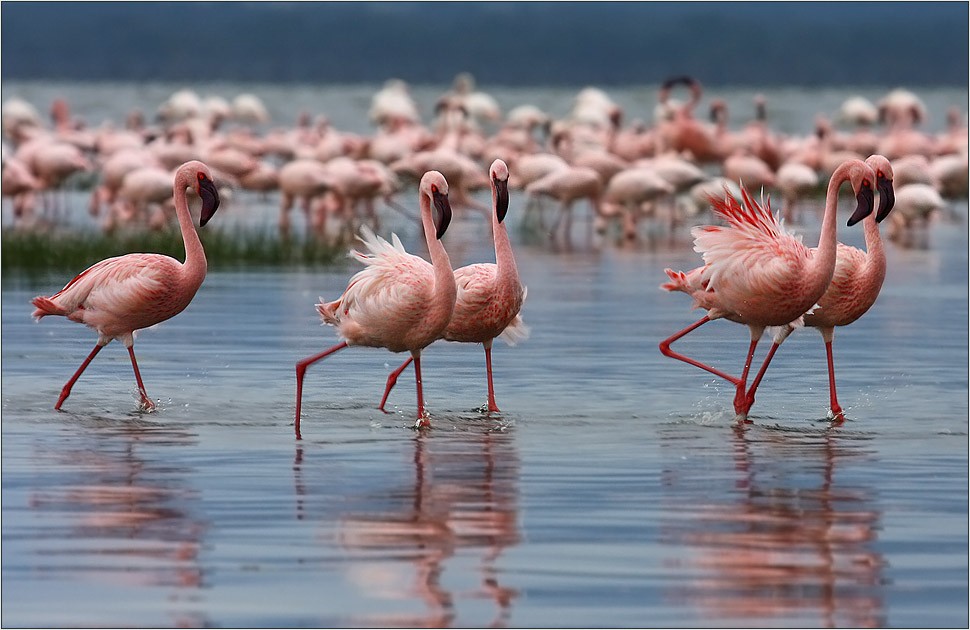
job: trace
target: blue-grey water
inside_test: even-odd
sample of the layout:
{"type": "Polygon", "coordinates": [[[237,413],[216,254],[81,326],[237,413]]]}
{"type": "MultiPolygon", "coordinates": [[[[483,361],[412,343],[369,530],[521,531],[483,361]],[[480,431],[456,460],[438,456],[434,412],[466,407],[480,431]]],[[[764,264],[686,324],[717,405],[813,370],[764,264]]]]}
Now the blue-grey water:
{"type": "MultiPolygon", "coordinates": [[[[52,409],[62,386],[96,342],[93,332],[58,317],[31,322],[29,299],[61,288],[71,274],[30,277],[4,275],[2,291],[2,624],[6,626],[495,626],[964,627],[968,625],[968,247],[967,200],[952,202],[952,215],[934,223],[923,249],[888,246],[888,275],[877,304],[858,322],[836,333],[835,349],[839,396],[849,420],[830,427],[824,347],[816,330],[799,330],[780,349],[745,427],[734,423],[731,388],[691,366],[662,357],[657,342],[700,317],[686,296],[659,291],[665,266],[687,270],[698,263],[685,227],[668,240],[623,249],[606,245],[563,251],[518,230],[525,200],[518,193],[509,212],[520,274],[529,291],[523,313],[532,335],[514,348],[497,341],[493,354],[499,415],[476,411],[486,398],[482,348],[438,342],[423,353],[424,389],[434,429],[413,432],[414,386],[410,371],[402,375],[385,414],[376,409],[388,372],[405,358],[379,349],[350,348],[310,367],[305,380],[302,441],[293,435],[295,361],[337,342],[312,308],[318,297],[336,298],[358,267],[349,259],[329,268],[213,271],[184,313],[139,335],[135,346],[149,395],[160,403],[156,413],[140,413],[128,356],[121,344],[110,344],[89,367],[59,413],[52,409]]],[[[682,350],[736,373],[747,345],[747,328],[721,321],[708,324],[679,343],[682,350]]],[[[492,258],[489,231],[479,216],[458,217],[444,239],[456,266],[492,258]]],[[[386,217],[410,251],[422,251],[415,228],[392,213],[386,217]]],[[[243,195],[232,202],[272,221],[274,204],[243,195]]],[[[808,103],[781,92],[771,95],[808,117],[827,96],[808,103]]],[[[811,212],[801,229],[807,243],[817,243],[818,223],[811,212]]],[[[861,230],[840,229],[840,240],[861,247],[861,230]]]]}

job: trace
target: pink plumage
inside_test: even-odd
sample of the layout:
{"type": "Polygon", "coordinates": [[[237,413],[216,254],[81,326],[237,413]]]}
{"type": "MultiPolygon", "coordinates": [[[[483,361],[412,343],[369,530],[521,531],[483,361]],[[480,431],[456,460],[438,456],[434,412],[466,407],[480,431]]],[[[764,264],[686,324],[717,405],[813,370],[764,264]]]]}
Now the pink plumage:
{"type": "Polygon", "coordinates": [[[83,371],[103,347],[115,339],[120,339],[128,349],[144,410],[152,410],[155,405],[147,395],[137,365],[133,349],[135,331],[149,327],[177,315],[190,303],[205,278],[207,265],[204,251],[188,208],[186,189],[192,187],[203,199],[200,225],[205,225],[218,208],[219,197],[207,165],[197,161],[189,161],[176,170],[174,181],[175,207],[185,247],[185,263],[161,254],[146,253],[129,254],[100,261],[79,274],[53,296],[38,296],[32,300],[33,316],[38,320],[50,315],[63,316],[72,321],[87,325],[98,333],[97,345],[63,388],[54,409],[59,409],[83,371]]]}
{"type": "MultiPolygon", "coordinates": [[[[503,221],[508,208],[508,190],[509,170],[504,161],[497,159],[490,166],[489,175],[493,201],[491,220],[496,263],[476,263],[462,267],[454,271],[457,292],[455,307],[450,321],[441,338],[449,341],[479,343],[483,345],[486,357],[488,393],[487,409],[491,412],[499,411],[495,398],[491,362],[491,347],[494,339],[499,336],[512,345],[528,336],[528,330],[519,313],[526,296],[526,289],[521,284],[508,235],[503,221]]],[[[389,375],[379,408],[383,410],[389,394],[400,374],[411,363],[410,358],[389,375]]]]}
{"type": "Polygon", "coordinates": [[[353,276],[344,292],[338,299],[328,302],[322,298],[316,309],[325,323],[335,326],[342,341],[329,349],[301,360],[296,365],[297,396],[294,427],[297,439],[301,438],[300,428],[303,379],[308,366],[335,352],[352,345],[387,348],[393,352],[410,351],[415,364],[418,416],[415,427],[431,426],[424,407],[420,370],[420,352],[441,336],[454,310],[457,290],[450,260],[441,240],[450,222],[452,212],[448,197],[448,182],[439,171],[429,171],[422,177],[419,187],[419,200],[422,224],[431,259],[430,263],[405,251],[396,234],[390,243],[365,227],[360,238],[366,251],[353,250],[350,254],[365,264],[365,268],[353,276]],[[432,205],[438,213],[437,218],[432,215],[432,205]]]}
{"type": "Polygon", "coordinates": [[[750,407],[745,386],[755,348],[765,329],[770,326],[800,326],[805,313],[810,311],[828,287],[834,273],[836,258],[836,216],[839,186],[849,180],[860,204],[849,223],[859,220],[872,211],[874,172],[868,165],[859,160],[849,160],[836,169],[829,183],[818,248],[806,248],[799,236],[788,233],[781,222],[772,212],[768,203],[759,204],[742,185],[742,198],[740,202],[727,194],[725,199],[711,198],[715,213],[727,222],[727,226],[701,226],[693,228],[695,250],[702,255],[705,264],[687,273],[665,270],[671,281],[660,286],[664,289],[684,292],[694,297],[694,304],[708,311],[701,320],[660,343],[661,353],[702,368],[736,385],[735,410],[744,419],[750,407]],[[672,343],[706,322],[721,318],[747,325],[752,336],[741,378],[735,377],[671,350],[672,343]]]}

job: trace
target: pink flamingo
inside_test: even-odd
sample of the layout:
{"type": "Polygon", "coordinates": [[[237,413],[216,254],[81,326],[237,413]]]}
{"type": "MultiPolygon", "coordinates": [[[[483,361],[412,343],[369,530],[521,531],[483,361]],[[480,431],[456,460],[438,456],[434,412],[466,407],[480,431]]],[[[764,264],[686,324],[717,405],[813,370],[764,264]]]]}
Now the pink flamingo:
{"type": "Polygon", "coordinates": [[[420,355],[422,350],[440,337],[451,319],[455,304],[457,289],[450,260],[441,240],[451,219],[452,211],[448,198],[449,186],[444,176],[439,171],[428,171],[421,179],[419,189],[421,219],[432,263],[406,252],[397,236],[392,234],[392,245],[364,226],[361,239],[370,253],[352,252],[355,257],[367,266],[352,277],[342,296],[333,302],[322,301],[315,306],[324,322],[336,327],[343,341],[323,352],[303,359],[296,364],[297,393],[296,398],[295,431],[297,439],[301,439],[300,426],[303,377],[308,366],[349,345],[385,348],[393,352],[410,351],[415,363],[418,415],[415,428],[431,426],[424,406],[420,368],[420,355]],[[439,214],[432,217],[432,204],[439,214]]]}
{"type": "Polygon", "coordinates": [[[747,419],[745,388],[752,357],[766,326],[802,325],[802,316],[813,307],[825,292],[833,276],[836,260],[836,222],[838,191],[842,183],[850,181],[859,205],[847,223],[853,225],[872,212],[874,172],[862,160],[849,160],[836,169],[828,185],[825,207],[818,248],[809,248],[802,244],[801,238],[787,232],[766,203],[763,208],[742,188],[743,205],[729,195],[724,201],[711,197],[715,214],[727,222],[728,226],[701,226],[693,228],[695,250],[702,254],[705,264],[687,273],[666,269],[670,282],[661,285],[661,289],[682,291],[694,297],[694,306],[707,309],[707,314],[697,322],[661,342],[660,349],[663,354],[701,368],[729,381],[736,386],[735,410],[740,419],[747,419]],[[704,324],[719,317],[747,325],[751,334],[750,346],[740,379],[670,349],[672,343],[704,324]]]}
{"type": "Polygon", "coordinates": [[[59,410],[79,377],[102,348],[114,339],[120,339],[128,349],[141,399],[141,407],[148,412],[156,407],[147,394],[139,372],[133,348],[134,332],[154,325],[178,314],[190,303],[205,278],[207,266],[204,251],[188,207],[186,189],[190,187],[203,199],[199,226],[205,226],[219,206],[219,196],[207,165],[197,161],[189,161],[176,171],[174,181],[175,206],[185,248],[185,264],[165,255],[150,253],[137,253],[106,259],[88,268],[68,283],[62,290],[50,297],[38,296],[31,301],[36,308],[32,315],[38,320],[48,315],[59,315],[97,330],[99,338],[95,347],[63,388],[55,406],[59,410]]]}
{"type": "MultiPolygon", "coordinates": [[[[838,422],[844,421],[844,413],[837,400],[832,347],[835,327],[851,324],[867,312],[877,299],[886,274],[886,256],[877,224],[887,217],[894,205],[893,176],[892,165],[884,155],[872,155],[865,161],[876,173],[876,186],[880,194],[879,208],[877,212],[866,217],[863,222],[867,252],[838,242],[834,275],[831,283],[813,311],[804,315],[804,324],[818,329],[825,344],[829,375],[830,403],[833,419],[838,422]]],[[[756,391],[772,358],[780,345],[794,330],[793,326],[785,325],[776,335],[763,364],[746,395],[745,405],[748,410],[753,403],[756,391]]]]}
{"type": "MultiPolygon", "coordinates": [[[[494,393],[491,354],[493,340],[500,336],[511,344],[524,339],[529,333],[519,313],[527,292],[520,282],[512,248],[503,222],[509,206],[508,182],[509,170],[504,160],[496,159],[489,170],[493,201],[492,228],[496,263],[472,264],[455,270],[454,275],[458,289],[455,307],[451,320],[442,337],[449,341],[479,343],[483,344],[486,361],[488,392],[487,408],[489,412],[499,412],[494,393]]],[[[413,361],[409,357],[400,367],[389,375],[384,394],[379,407],[383,411],[389,394],[403,370],[413,361]]]]}

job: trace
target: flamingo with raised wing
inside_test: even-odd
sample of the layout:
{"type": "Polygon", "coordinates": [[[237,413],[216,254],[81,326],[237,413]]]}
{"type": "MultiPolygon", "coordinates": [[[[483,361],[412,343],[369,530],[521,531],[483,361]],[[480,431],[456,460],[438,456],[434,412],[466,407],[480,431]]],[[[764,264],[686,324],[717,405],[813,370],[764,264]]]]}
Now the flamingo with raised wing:
{"type": "MultiPolygon", "coordinates": [[[[457,288],[456,304],[451,320],[443,334],[443,338],[448,341],[481,343],[484,348],[486,362],[488,395],[487,411],[499,412],[494,393],[491,354],[492,341],[499,336],[511,344],[527,338],[528,330],[520,314],[521,307],[526,296],[526,288],[521,284],[513,252],[504,222],[509,204],[508,184],[509,170],[504,160],[496,159],[489,168],[489,176],[493,200],[492,229],[496,263],[481,263],[464,266],[454,271],[457,288]]],[[[403,370],[413,361],[409,358],[389,376],[379,408],[383,410],[389,394],[403,370]]]]}
{"type": "Polygon", "coordinates": [[[835,269],[837,245],[836,230],[838,191],[843,182],[850,182],[859,204],[847,223],[852,226],[873,211],[875,173],[861,160],[852,159],[839,166],[829,181],[818,247],[807,248],[798,237],[788,232],[767,204],[760,206],[742,186],[742,204],[729,195],[723,200],[711,197],[715,214],[727,222],[727,226],[700,226],[692,229],[696,251],[702,254],[705,264],[687,273],[665,269],[670,281],[660,286],[663,290],[684,292],[694,298],[694,306],[705,308],[708,313],[698,321],[661,342],[660,349],[663,354],[701,368],[729,381],[736,386],[734,406],[740,420],[746,419],[746,382],[755,348],[765,329],[770,326],[803,325],[803,315],[813,307],[829,286],[835,269]],[[672,350],[670,344],[708,322],[720,317],[749,326],[751,339],[742,375],[738,378],[672,350]]]}
{"type": "Polygon", "coordinates": [[[417,417],[415,429],[431,426],[424,405],[420,367],[421,351],[440,337],[451,319],[455,306],[457,288],[450,259],[441,241],[451,219],[452,211],[448,198],[449,186],[444,176],[439,171],[427,171],[419,183],[419,198],[421,218],[431,262],[406,252],[398,237],[392,233],[392,244],[375,235],[364,225],[360,237],[369,253],[351,251],[366,267],[353,276],[342,296],[331,302],[322,301],[315,306],[325,323],[336,327],[342,341],[329,349],[301,360],[296,365],[296,400],[295,431],[297,439],[301,439],[300,423],[303,379],[308,366],[348,346],[382,347],[394,352],[409,351],[414,359],[417,396],[417,417]],[[438,215],[432,216],[432,205],[438,215]]]}
{"type": "MultiPolygon", "coordinates": [[[[837,399],[832,346],[835,327],[851,324],[867,312],[875,302],[880,292],[886,273],[886,256],[877,224],[887,217],[894,205],[893,174],[892,165],[884,155],[872,155],[865,161],[876,173],[876,187],[880,194],[879,210],[865,218],[863,222],[866,246],[866,251],[838,242],[835,269],[832,282],[813,310],[804,315],[804,324],[818,329],[825,344],[829,376],[830,404],[833,420],[840,422],[844,420],[844,413],[837,399]]],[[[786,325],[779,330],[759,371],[746,395],[745,406],[747,411],[754,402],[755,393],[778,347],[795,329],[790,325],[786,325]]]]}
{"type": "Polygon", "coordinates": [[[199,161],[189,161],[176,170],[174,181],[175,208],[184,243],[185,263],[164,255],[152,253],[135,253],[107,259],[93,265],[70,281],[62,290],[50,297],[38,296],[31,301],[35,309],[33,316],[38,320],[48,315],[59,315],[92,328],[98,332],[98,343],[63,388],[55,406],[59,410],[79,377],[102,348],[114,339],[120,339],[128,349],[140,396],[142,410],[151,411],[156,407],[146,393],[133,350],[134,333],[175,316],[189,305],[206,276],[207,264],[204,250],[189,210],[186,191],[190,187],[203,199],[199,226],[205,226],[219,207],[219,195],[208,167],[199,161]]]}

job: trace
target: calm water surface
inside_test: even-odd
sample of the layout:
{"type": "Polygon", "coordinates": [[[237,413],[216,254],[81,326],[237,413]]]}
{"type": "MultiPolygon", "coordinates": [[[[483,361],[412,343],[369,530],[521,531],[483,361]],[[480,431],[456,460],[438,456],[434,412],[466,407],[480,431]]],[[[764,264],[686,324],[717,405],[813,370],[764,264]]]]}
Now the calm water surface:
{"type": "MultiPolygon", "coordinates": [[[[61,387],[94,344],[96,335],[62,318],[31,322],[29,299],[62,287],[69,274],[40,278],[4,277],[2,293],[2,623],[6,626],[968,626],[968,249],[966,200],[953,205],[961,220],[936,223],[925,249],[888,248],[889,273],[879,301],[861,321],[838,332],[835,345],[840,397],[850,419],[839,428],[825,422],[828,393],[823,344],[815,330],[798,331],[781,349],[759,393],[751,426],[734,425],[731,389],[693,368],[659,355],[658,341],[699,317],[685,296],[660,292],[664,266],[687,269],[698,263],[685,229],[668,241],[627,249],[582,246],[565,253],[514,231],[520,273],[530,292],[523,313],[532,335],[516,348],[497,342],[494,356],[499,415],[476,411],[485,398],[484,360],[480,347],[440,343],[427,349],[423,368],[433,430],[413,432],[414,386],[408,371],[392,395],[387,416],[376,409],[386,376],[404,357],[376,349],[349,349],[309,368],[304,395],[303,441],[293,439],[294,363],[336,342],[332,328],[321,326],[312,304],[338,295],[357,266],[349,260],[327,270],[213,271],[186,312],[140,335],[135,346],[149,395],[160,403],[156,413],[140,414],[128,356],[119,343],[106,348],[79,381],[61,413],[51,410],[61,387]]],[[[746,328],[716,321],[680,342],[682,350],[735,372],[748,343],[746,328]]],[[[477,216],[457,219],[445,239],[455,266],[492,258],[487,227],[477,216]]],[[[413,226],[395,224],[410,251],[423,251],[413,226]]],[[[860,246],[862,231],[842,229],[840,240],[860,246]]],[[[817,220],[802,226],[808,244],[817,240],[817,220]]],[[[521,216],[523,199],[514,199],[509,221],[521,216]]]]}

